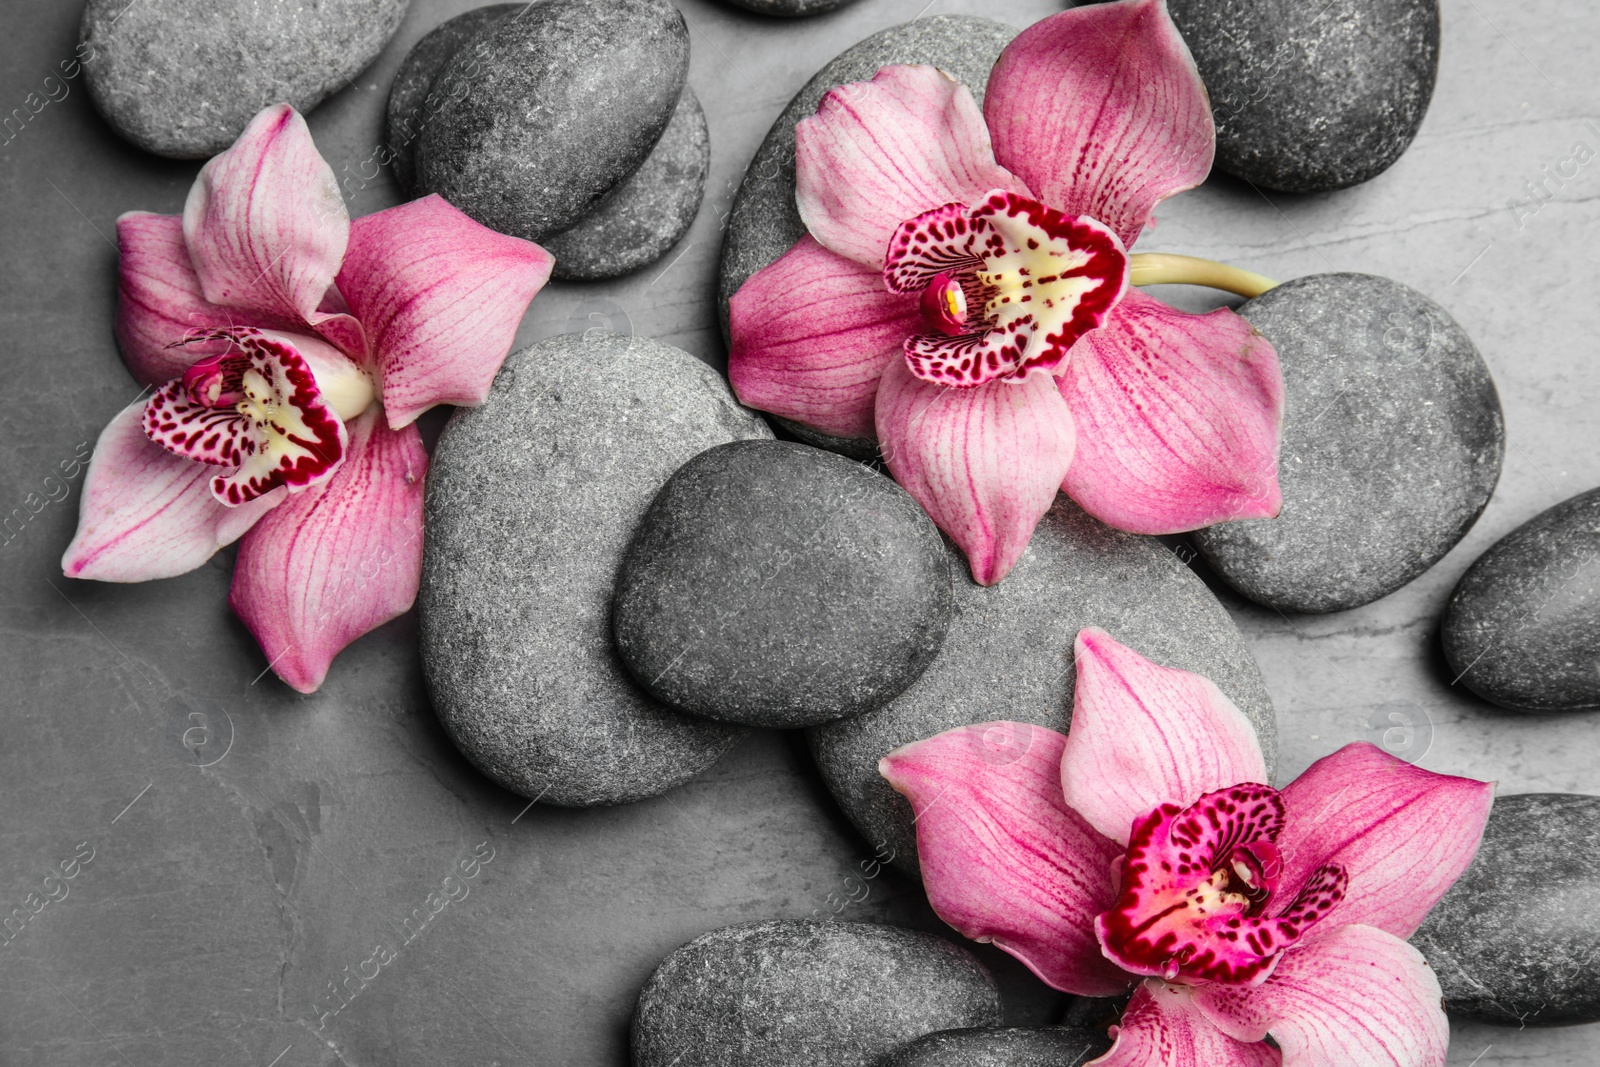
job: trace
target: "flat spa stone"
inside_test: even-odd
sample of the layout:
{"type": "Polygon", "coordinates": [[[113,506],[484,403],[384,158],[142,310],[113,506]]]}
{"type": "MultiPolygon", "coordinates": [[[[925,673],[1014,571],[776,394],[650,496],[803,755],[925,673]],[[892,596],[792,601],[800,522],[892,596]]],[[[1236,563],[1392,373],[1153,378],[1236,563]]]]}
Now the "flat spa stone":
{"type": "Polygon", "coordinates": [[[1441,28],[1436,0],[1169,0],[1170,13],[1191,50],[1210,95],[1217,132],[1216,166],[1256,185],[1297,194],[1333,190],[1367,181],[1391,166],[1410,145],[1424,117],[1435,86],[1441,28]]]}
{"type": "Polygon", "coordinates": [[[1045,1027],[971,1028],[941,1031],[921,1037],[880,1061],[877,1067],[1080,1067],[1110,1050],[1112,1042],[1104,1032],[1077,1026],[1062,1025],[1045,1027]]]}
{"type": "Polygon", "coordinates": [[[1441,982],[1447,1012],[1453,1015],[1513,1026],[1551,1026],[1600,1021],[1600,984],[1595,983],[1595,960],[1600,957],[1600,796],[1543,793],[1499,797],[1494,802],[1480,850],[1469,869],[1436,906],[1410,941],[1422,952],[1441,982]]]}
{"type": "MultiPolygon", "coordinates": [[[[879,776],[877,762],[894,748],[956,727],[1000,719],[1067,731],[1076,677],[1073,661],[1074,640],[1081,629],[1095,625],[1155,662],[1200,673],[1214,681],[1252,720],[1271,768],[1276,745],[1276,726],[1270,701],[1256,664],[1226,610],[1178,556],[1153,539],[1117,532],[1091,518],[1060,495],[1010,576],[988,589],[974,584],[957,550],[950,548],[956,612],[939,656],[902,695],[876,711],[809,729],[808,739],[825,783],[855,826],[874,848],[892,849],[896,866],[916,877],[918,870],[911,806],[879,776]]],[[[1023,747],[1030,739],[1022,733],[1009,741],[1023,747]]]]}
{"type": "Polygon", "coordinates": [[[917,678],[940,650],[952,612],[951,570],[940,533],[919,505],[891,479],[849,459],[799,443],[752,440],[717,446],[688,461],[662,488],[639,525],[618,577],[612,622],[618,651],[634,678],[657,699],[687,712],[723,721],[773,727],[808,726],[874,709],[898,695],[917,678]]]}
{"type": "Polygon", "coordinates": [[[793,920],[744,923],[713,931],[672,952],[651,975],[639,997],[632,1024],[632,1067],[874,1067],[884,1055],[925,1033],[954,1028],[997,1025],[1001,1018],[1001,999],[987,970],[968,951],[941,937],[894,927],[831,921],[793,920]]]}
{"type": "MultiPolygon", "coordinates": [[[[795,203],[795,123],[815,112],[824,94],[839,85],[869,79],[886,64],[919,63],[935,65],[970,88],[980,105],[992,65],[1019,30],[995,20],[967,15],[935,15],[885,29],[857,43],[824,66],[795,96],[774,123],[747,168],[726,218],[718,286],[719,312],[726,342],[728,301],[749,276],[777,259],[806,233],[795,203]]],[[[876,441],[832,437],[777,417],[769,417],[798,440],[863,460],[877,455],[876,441]]]]}
{"type": "Polygon", "coordinates": [[[1424,573],[1465,535],[1484,508],[1500,475],[1505,445],[1504,423],[1493,377],[1468,336],[1440,305],[1400,283],[1367,274],[1312,275],[1281,284],[1237,310],[1274,344],[1282,363],[1287,397],[1279,471],[1284,504],[1278,518],[1223,523],[1194,533],[1193,541],[1226,582],[1253,601],[1288,612],[1331,612],[1357,607],[1387,595],[1424,573]]]}
{"type": "Polygon", "coordinates": [[[448,59],[433,81],[440,102],[417,137],[415,163],[417,190],[438,193],[471,217],[502,232],[538,242],[571,226],[595,208],[642,165],[664,132],[683,92],[689,60],[688,31],[681,15],[668,0],[544,0],[515,18],[496,22],[448,59]]]}
{"type": "Polygon", "coordinates": [[[451,739],[480,771],[509,790],[563,807],[623,803],[658,794],[699,774],[739,739],[742,729],[682,715],[650,699],[629,677],[611,646],[609,617],[616,572],[639,518],[672,472],[705,447],[771,435],[758,418],[737,405],[721,377],[690,354],[652,340],[589,332],[546,339],[509,357],[484,405],[454,413],[433,454],[428,482],[422,583],[419,596],[423,669],[434,707],[451,739]]]}
{"type": "Polygon", "coordinates": [[[1448,603],[1441,626],[1442,644],[1454,678],[1479,695],[1501,706],[1528,711],[1566,711],[1600,707],[1600,540],[1600,488],[1577,495],[1535,516],[1487,550],[1462,577],[1448,603]]]}
{"type": "Polygon", "coordinates": [[[410,0],[321,0],[314,4],[235,0],[87,0],[80,28],[80,51],[88,92],[108,124],[120,135],[146,151],[174,158],[207,158],[229,147],[259,110],[285,101],[305,113],[345,86],[382,51],[406,14],[410,0]]]}

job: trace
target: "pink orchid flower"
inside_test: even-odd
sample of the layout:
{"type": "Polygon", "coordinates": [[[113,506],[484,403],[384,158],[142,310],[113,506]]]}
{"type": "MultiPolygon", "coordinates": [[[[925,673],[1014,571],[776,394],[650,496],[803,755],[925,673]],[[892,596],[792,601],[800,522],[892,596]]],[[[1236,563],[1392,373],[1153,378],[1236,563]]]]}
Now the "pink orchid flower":
{"type": "Polygon", "coordinates": [[[434,404],[480,404],[507,354],[522,313],[548,277],[554,259],[538,245],[487,230],[434,195],[350,222],[332,171],[316,150],[303,117],[286,104],[258,114],[232,147],[204,165],[179,217],[137,212],[119,217],[120,297],[116,331],[124,362],[155,395],[122,411],[100,434],[85,481],[79,528],[61,563],[67,576],[132,583],[182,574],[203,565],[218,549],[242,537],[229,599],[282,679],[304,693],[319,687],[334,656],[354,639],[409,609],[419,585],[425,450],[413,420],[434,404]]]}
{"type": "Polygon", "coordinates": [[[1225,308],[1202,316],[1178,312],[1131,287],[1128,252],[1160,200],[1201,183],[1211,168],[1216,136],[1204,86],[1161,0],[1126,0],[1064,11],[1032,26],[1008,45],[991,73],[981,113],[968,89],[930,66],[886,66],[871,80],[834,89],[796,129],[797,204],[810,234],[741,287],[730,302],[730,380],[742,401],[834,436],[878,439],[890,472],[964,550],[976,581],[990,585],[1009,573],[1059,488],[1107,524],[1138,533],[1175,533],[1231,519],[1274,516],[1282,505],[1275,471],[1284,391],[1276,352],[1247,322],[1225,308]]]}
{"type": "Polygon", "coordinates": [[[1319,761],[1281,791],[1267,786],[1264,759],[1249,721],[1215,685],[1199,675],[1155,665],[1096,629],[1077,637],[1075,702],[1068,735],[1019,723],[993,723],[956,729],[898,749],[882,761],[880,771],[913,805],[922,873],[934,911],[966,937],[996,943],[1057,989],[1085,996],[1117,996],[1138,983],[1102,1067],[1443,1067],[1449,1035],[1438,981],[1407,939],[1472,860],[1493,800],[1491,784],[1423,771],[1365,743],[1352,744],[1319,761]]]}

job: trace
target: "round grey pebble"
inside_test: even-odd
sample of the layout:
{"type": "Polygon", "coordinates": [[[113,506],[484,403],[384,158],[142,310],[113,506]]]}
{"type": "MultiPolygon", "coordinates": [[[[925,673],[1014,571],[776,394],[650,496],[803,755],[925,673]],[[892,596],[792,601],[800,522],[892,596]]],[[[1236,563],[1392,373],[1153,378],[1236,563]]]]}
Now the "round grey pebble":
{"type": "Polygon", "coordinates": [[[80,52],[88,92],[102,116],[117,133],[148,152],[179,159],[211,157],[230,146],[258,111],[284,101],[305,113],[345,86],[379,54],[399,26],[410,0],[322,0],[313,4],[240,0],[88,0],[80,24],[80,52]]]}
{"type": "Polygon", "coordinates": [[[947,1030],[925,1035],[879,1061],[876,1067],[1080,1067],[1110,1050],[1112,1042],[1104,1033],[1083,1027],[1062,1025],[1042,1027],[970,1028],[947,1030]]]}
{"type": "Polygon", "coordinates": [[[872,710],[900,694],[936,656],[950,623],[952,600],[950,566],[939,532],[916,502],[891,480],[851,460],[803,445],[774,441],[740,441],[704,451],[677,471],[647,510],[619,573],[612,621],[618,650],[636,680],[656,698],[687,712],[725,721],[772,727],[806,726],[872,710]]]}
{"type": "MultiPolygon", "coordinates": [[[[1120,533],[1092,519],[1060,495],[1014,570],[1004,581],[986,589],[972,582],[958,552],[950,547],[956,612],[939,656],[902,695],[876,711],[809,729],[808,740],[826,785],[862,835],[877,848],[892,850],[895,864],[911,875],[919,874],[912,809],[879,774],[877,762],[895,748],[960,726],[1005,719],[1064,732],[1069,728],[1075,683],[1074,642],[1079,630],[1094,625],[1155,662],[1200,673],[1215,682],[1252,720],[1271,768],[1276,745],[1276,726],[1270,701],[1255,662],[1226,610],[1179,556],[1154,539],[1120,533]]],[[[1026,735],[1010,739],[1025,746],[1026,735]]]]}
{"type": "Polygon", "coordinates": [[[632,1021],[632,1067],[871,1067],[884,1055],[928,1032],[953,1028],[997,1025],[1001,1019],[1000,997],[987,970],[965,949],[934,935],[887,926],[802,920],[753,922],[715,930],[676,950],[656,969],[642,990],[632,1021]]]}
{"type": "Polygon", "coordinates": [[[1447,606],[1441,626],[1442,643],[1453,677],[1483,698],[1505,707],[1530,711],[1564,711],[1600,707],[1600,539],[1600,488],[1572,497],[1529,520],[1486,551],[1461,578],[1447,606]]]}
{"type": "Polygon", "coordinates": [[[1370,179],[1390,167],[1412,142],[1426,113],[1436,81],[1440,34],[1438,0],[1170,0],[1170,14],[1189,46],[1210,95],[1217,132],[1216,166],[1259,186],[1296,194],[1341,189],[1370,179]]]}
{"type": "Polygon", "coordinates": [[[641,166],[663,133],[683,92],[689,60],[688,32],[681,14],[666,0],[543,0],[515,18],[497,22],[450,56],[432,83],[440,105],[427,119],[415,148],[417,190],[438,193],[473,219],[502,232],[537,242],[578,222],[641,166]]]}
{"type": "Polygon", "coordinates": [[[657,491],[678,466],[708,446],[771,435],[759,420],[736,404],[720,375],[685,352],[651,340],[591,333],[550,338],[511,355],[483,406],[455,412],[435,448],[428,480],[420,605],[423,672],[435,708],[450,738],[480,771],[509,790],[563,807],[623,803],[658,794],[697,775],[739,740],[741,729],[683,715],[650,699],[628,676],[612,646],[609,615],[616,573],[636,526],[657,491]]]}
{"type": "Polygon", "coordinates": [[[1544,793],[1496,798],[1479,852],[1468,870],[1432,911],[1411,940],[1437,974],[1449,1014],[1512,1026],[1553,1026],[1600,1021],[1600,985],[1595,982],[1596,961],[1600,958],[1600,796],[1544,793]]]}
{"type": "Polygon", "coordinates": [[[1340,611],[1366,604],[1403,587],[1441,559],[1469,530],[1487,503],[1499,478],[1505,447],[1504,423],[1493,377],[1469,337],[1437,303],[1396,281],[1362,274],[1325,274],[1294,279],[1248,302],[1237,310],[1275,346],[1283,367],[1287,400],[1278,473],[1284,502],[1278,518],[1223,523],[1194,533],[1193,541],[1219,574],[1246,598],[1279,610],[1314,613],[1340,611]]]}

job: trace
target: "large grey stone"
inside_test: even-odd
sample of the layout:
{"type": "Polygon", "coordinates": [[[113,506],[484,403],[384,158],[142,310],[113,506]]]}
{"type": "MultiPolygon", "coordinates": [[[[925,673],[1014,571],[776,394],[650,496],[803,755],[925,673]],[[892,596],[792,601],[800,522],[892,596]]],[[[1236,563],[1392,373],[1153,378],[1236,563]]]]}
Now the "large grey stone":
{"type": "Polygon", "coordinates": [[[1108,1051],[1112,1043],[1104,1032],[1078,1026],[1062,1025],[1041,1027],[970,1028],[939,1031],[919,1038],[879,1061],[877,1067],[1080,1067],[1108,1051]]]}
{"type": "Polygon", "coordinates": [[[724,753],[743,733],[737,728],[684,716],[649,699],[629,678],[610,643],[609,609],[617,568],[642,513],[671,472],[704,447],[770,435],[758,419],[737,405],[719,375],[687,353],[648,339],[588,333],[550,338],[510,356],[483,407],[457,411],[441,436],[430,467],[420,608],[423,668],[436,711],[453,741],[479,770],[510,790],[567,807],[619,803],[655,795],[694,776],[724,753]]]}
{"type": "Polygon", "coordinates": [[[900,697],[874,712],[812,728],[807,735],[826,784],[863,836],[874,846],[893,850],[895,863],[910,874],[918,869],[911,807],[878,773],[878,761],[896,747],[960,726],[995,720],[1009,720],[1065,731],[1069,725],[1075,682],[1074,641],[1079,630],[1094,625],[1153,661],[1207,675],[1252,719],[1271,766],[1277,736],[1272,707],[1255,662],[1225,609],[1179,557],[1153,539],[1120,533],[1092,519],[1060,495],[1012,573],[995,587],[978,587],[952,548],[956,613],[938,658],[900,697]]]}
{"type": "Polygon", "coordinates": [[[1278,518],[1229,522],[1196,532],[1194,542],[1223,578],[1249,599],[1286,611],[1329,612],[1353,608],[1391,593],[1429,569],[1465,535],[1486,505],[1500,474],[1505,444],[1504,422],[1493,378],[1469,337],[1440,305],[1396,281],[1362,274],[1327,274],[1295,278],[1246,303],[1238,311],[1274,344],[1282,363],[1287,395],[1279,473],[1284,505],[1278,518]]]}
{"type": "Polygon", "coordinates": [[[261,108],[284,101],[306,112],[343,87],[378,55],[403,20],[410,0],[323,0],[310,4],[292,0],[88,0],[80,28],[80,53],[89,93],[110,127],[146,151],[175,158],[205,158],[226,149],[261,108]]]}

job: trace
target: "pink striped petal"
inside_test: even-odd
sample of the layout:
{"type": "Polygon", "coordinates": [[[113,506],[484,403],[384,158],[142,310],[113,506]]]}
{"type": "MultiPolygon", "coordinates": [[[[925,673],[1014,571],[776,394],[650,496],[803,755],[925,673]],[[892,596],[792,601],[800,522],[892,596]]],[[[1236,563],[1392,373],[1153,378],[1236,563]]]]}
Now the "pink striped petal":
{"type": "Polygon", "coordinates": [[[1444,1067],[1450,1029],[1441,1005],[1441,986],[1420,953],[1402,939],[1372,927],[1347,924],[1318,941],[1286,952],[1272,976],[1258,988],[1212,985],[1196,990],[1195,1004],[1220,1030],[1241,1041],[1256,1041],[1270,1034],[1281,1048],[1283,1067],[1444,1067]]]}
{"type": "Polygon", "coordinates": [[[476,405],[483,401],[509,350],[521,318],[550,275],[554,257],[534,243],[495,232],[476,222],[435,194],[354,221],[338,285],[354,315],[365,325],[382,381],[382,395],[391,428],[403,427],[436,404],[476,405]]]}
{"type": "Polygon", "coordinates": [[[1093,1067],[1279,1067],[1281,1060],[1277,1051],[1265,1043],[1237,1041],[1218,1030],[1194,1005],[1195,991],[1189,987],[1148,980],[1135,991],[1115,1032],[1115,1043],[1109,1053],[1093,1062],[1093,1067]]]}
{"type": "Polygon", "coordinates": [[[1276,516],[1281,506],[1277,462],[1284,397],[1277,352],[1244,319],[1225,308],[1200,316],[1177,311],[1131,288],[1100,329],[1083,337],[1069,358],[1060,386],[1080,428],[1081,450],[1062,487],[1089,513],[1118,529],[1147,534],[1177,533],[1230,520],[1276,516]]]}
{"type": "Polygon", "coordinates": [[[1429,772],[1389,755],[1370,743],[1357,742],[1319,760],[1283,790],[1289,818],[1279,843],[1284,859],[1283,884],[1293,885],[1327,862],[1342,865],[1350,874],[1350,884],[1344,900],[1325,918],[1322,929],[1357,922],[1407,939],[1475,857],[1492,803],[1494,787],[1490,783],[1429,772]]]}
{"type": "Polygon", "coordinates": [[[729,380],[742,403],[841,437],[875,437],[874,402],[885,366],[901,357],[903,341],[922,324],[917,299],[886,291],[881,274],[827,250],[808,234],[777,260],[751,277],[730,300],[729,380]]]}
{"type": "Polygon", "coordinates": [[[881,270],[890,238],[901,222],[948,203],[974,204],[995,187],[1026,193],[1025,187],[995,162],[983,116],[967,88],[934,67],[922,65],[886,66],[869,81],[852,83],[833,89],[822,100],[816,114],[796,124],[797,206],[811,234],[825,247],[875,270],[881,270]]]}
{"type": "Polygon", "coordinates": [[[1120,849],[1095,831],[1062,800],[1057,772],[1064,737],[1055,731],[1024,723],[996,722],[958,728],[895,750],[880,763],[880,773],[909,800],[916,817],[917,844],[927,897],[937,914],[966,937],[992,943],[1021,960],[1051,987],[1082,995],[1105,996],[1125,991],[1132,979],[1105,960],[1092,931],[1093,918],[1115,901],[1111,865],[1120,849]]]}
{"type": "Polygon", "coordinates": [[[176,456],[149,440],[142,427],[145,402],[141,399],[120,412],[100,434],[85,478],[78,529],[62,560],[65,576],[113,582],[137,582],[183,574],[204,564],[217,550],[239,538],[285,497],[285,488],[235,508],[226,507],[217,500],[209,487],[215,468],[176,456]]]}
{"type": "Polygon", "coordinates": [[[1075,650],[1077,676],[1072,716],[1060,771],[1065,799],[1101,833],[1126,845],[1134,822],[1166,803],[1188,807],[1203,795],[1241,783],[1266,783],[1267,775],[1263,754],[1248,718],[1209,679],[1186,671],[1158,666],[1097,628],[1086,628],[1078,634],[1075,650]]]}
{"type": "Polygon", "coordinates": [[[998,160],[1035,191],[1040,199],[1069,214],[1090,215],[1110,227],[1131,248],[1160,200],[1200,184],[1210,170],[1215,148],[1215,131],[1207,95],[1188,49],[1167,14],[1163,0],[1126,0],[1071,9],[1035,23],[1010,43],[994,67],[986,91],[984,107],[998,160]]]}
{"type": "Polygon", "coordinates": [[[416,427],[389,430],[376,408],[351,421],[349,458],[327,483],[295,495],[250,531],[241,545],[229,599],[231,607],[253,633],[276,674],[295,689],[306,694],[319,688],[334,657],[355,639],[407,611],[414,602],[420,580],[424,476],[429,462],[416,427]]]}
{"type": "Polygon", "coordinates": [[[180,376],[196,357],[182,349],[170,347],[197,333],[238,324],[238,311],[209,303],[203,294],[184,241],[181,217],[130,211],[118,218],[119,274],[119,300],[115,328],[119,348],[130,372],[142,385],[157,386],[180,376]]]}
{"type": "Polygon", "coordinates": [[[975,582],[989,586],[1005,578],[1024,551],[1038,523],[1055,499],[1059,479],[1073,462],[1074,430],[1071,415],[1049,375],[1034,375],[1024,380],[1001,380],[970,388],[953,388],[924,381],[913,374],[903,358],[890,361],[879,388],[876,411],[877,433],[890,473],[964,551],[975,582]]]}
{"type": "Polygon", "coordinates": [[[351,226],[332,170],[318,153],[302,116],[286,103],[260,111],[231,147],[205,164],[191,189],[183,214],[184,236],[206,300],[272,321],[252,319],[248,325],[311,322],[334,280],[345,252],[351,226]]]}

